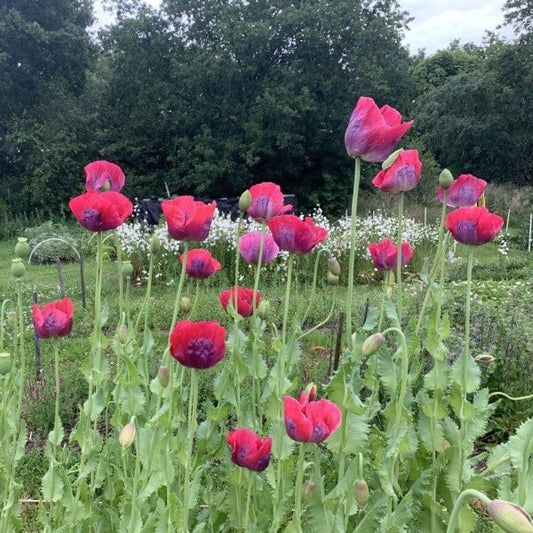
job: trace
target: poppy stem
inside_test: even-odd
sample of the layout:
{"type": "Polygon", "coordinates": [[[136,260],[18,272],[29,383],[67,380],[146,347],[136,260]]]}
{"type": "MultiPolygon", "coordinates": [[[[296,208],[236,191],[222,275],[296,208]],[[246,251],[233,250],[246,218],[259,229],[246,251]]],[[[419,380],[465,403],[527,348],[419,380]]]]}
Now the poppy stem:
{"type": "Polygon", "coordinates": [[[396,274],[398,291],[397,289],[397,307],[398,321],[401,328],[402,312],[402,242],[403,222],[404,200],[405,192],[400,192],[398,204],[398,221],[397,244],[397,257],[396,274]]]}
{"type": "Polygon", "coordinates": [[[348,274],[348,284],[346,298],[346,326],[347,344],[349,349],[353,350],[352,331],[352,308],[353,302],[354,280],[355,259],[356,223],[357,208],[361,169],[361,158],[355,157],[354,179],[353,184],[352,200],[350,216],[351,217],[350,246],[348,274]]]}
{"type": "Polygon", "coordinates": [[[262,264],[264,247],[267,226],[265,221],[263,220],[261,228],[260,246],[259,247],[258,262],[256,266],[252,302],[253,315],[255,316],[256,310],[256,296],[258,289],[259,285],[260,273],[262,264]]]}
{"type": "Polygon", "coordinates": [[[305,468],[304,467],[305,445],[307,443],[301,442],[299,444],[299,452],[297,466],[297,476],[295,484],[295,506],[293,520],[294,525],[301,531],[302,498],[303,484],[303,480],[305,468]]]}
{"type": "Polygon", "coordinates": [[[316,292],[318,272],[319,263],[320,257],[322,253],[328,253],[328,251],[324,249],[321,249],[317,252],[314,267],[314,271],[311,292],[309,296],[309,303],[301,321],[301,327],[303,328],[306,321],[308,317],[313,304],[316,292]]]}
{"type": "Polygon", "coordinates": [[[447,528],[446,533],[455,533],[457,529],[459,519],[459,515],[464,503],[467,498],[476,498],[480,500],[484,505],[488,505],[490,503],[490,499],[484,494],[474,489],[467,489],[460,493],[460,494],[455,502],[448,524],[447,528]]]}
{"type": "MultiPolygon", "coordinates": [[[[282,346],[286,346],[286,339],[288,320],[291,289],[292,274],[294,258],[294,254],[290,253],[289,256],[287,268],[287,279],[285,296],[284,303],[284,307],[282,327],[282,346]]],[[[284,360],[283,362],[283,371],[284,369],[284,360]]],[[[281,373],[284,375],[284,372],[281,373]]]]}

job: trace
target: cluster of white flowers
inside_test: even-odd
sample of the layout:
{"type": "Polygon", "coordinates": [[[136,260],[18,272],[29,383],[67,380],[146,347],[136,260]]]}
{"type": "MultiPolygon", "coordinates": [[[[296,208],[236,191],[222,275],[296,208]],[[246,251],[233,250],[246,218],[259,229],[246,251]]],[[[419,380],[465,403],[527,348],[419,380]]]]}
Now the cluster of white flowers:
{"type": "Polygon", "coordinates": [[[497,237],[496,242],[498,246],[498,251],[501,255],[506,256],[508,255],[510,246],[509,245],[508,238],[508,234],[503,231],[499,233],[497,237]]]}

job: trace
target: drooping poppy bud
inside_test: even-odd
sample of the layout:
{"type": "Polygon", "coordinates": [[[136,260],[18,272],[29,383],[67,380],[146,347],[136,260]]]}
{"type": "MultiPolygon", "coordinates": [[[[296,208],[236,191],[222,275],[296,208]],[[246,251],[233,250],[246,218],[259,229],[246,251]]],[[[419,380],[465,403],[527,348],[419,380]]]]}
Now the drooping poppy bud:
{"type": "Polygon", "coordinates": [[[341,268],[338,260],[334,257],[333,257],[328,260],[328,270],[332,275],[336,276],[340,276],[341,270],[341,268]]]}
{"type": "Polygon", "coordinates": [[[371,335],[363,342],[362,347],[362,355],[365,357],[371,356],[378,351],[385,341],[385,337],[380,333],[376,333],[371,335]]]}
{"type": "Polygon", "coordinates": [[[132,445],[135,439],[136,433],[136,427],[134,422],[132,420],[123,427],[119,436],[119,442],[123,450],[125,450],[132,445]]]}
{"type": "Polygon", "coordinates": [[[499,500],[492,500],[487,507],[487,512],[494,522],[507,533],[533,533],[533,521],[526,511],[519,506],[510,502],[499,500]]]}
{"type": "Polygon", "coordinates": [[[368,504],[369,498],[369,489],[367,484],[365,480],[356,479],[354,486],[354,492],[355,498],[358,504],[359,508],[364,508],[368,504]]]}
{"type": "Polygon", "coordinates": [[[26,259],[29,257],[30,253],[29,245],[27,241],[27,238],[23,237],[19,237],[18,240],[17,244],[15,246],[15,256],[21,259],[26,259]]]}
{"type": "Polygon", "coordinates": [[[12,259],[11,268],[11,274],[12,274],[14,278],[19,279],[23,277],[25,273],[25,268],[24,264],[21,259],[17,257],[17,258],[12,259]]]}

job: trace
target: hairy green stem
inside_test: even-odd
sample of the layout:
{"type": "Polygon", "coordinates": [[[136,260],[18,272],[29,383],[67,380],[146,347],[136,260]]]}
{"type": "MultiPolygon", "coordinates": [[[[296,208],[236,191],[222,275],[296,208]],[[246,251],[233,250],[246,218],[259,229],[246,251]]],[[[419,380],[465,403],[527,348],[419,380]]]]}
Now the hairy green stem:
{"type": "Polygon", "coordinates": [[[311,290],[309,297],[309,303],[301,321],[302,328],[303,327],[309,315],[311,309],[314,302],[314,298],[316,293],[318,270],[320,257],[322,253],[328,253],[326,249],[322,249],[318,251],[315,260],[313,278],[311,290]]]}
{"type": "Polygon", "coordinates": [[[402,278],[402,244],[403,222],[404,200],[405,192],[400,192],[398,204],[398,220],[397,243],[397,263],[396,267],[397,297],[397,311],[399,323],[401,327],[402,313],[402,299],[403,295],[402,278]]]}
{"type": "Polygon", "coordinates": [[[293,520],[295,524],[301,528],[302,502],[303,479],[304,475],[304,467],[305,447],[306,443],[300,441],[299,446],[299,452],[297,464],[296,468],[297,470],[297,476],[295,484],[295,502],[294,515],[293,520]]]}
{"type": "Polygon", "coordinates": [[[487,505],[490,503],[490,499],[484,494],[474,489],[466,489],[459,495],[455,503],[449,520],[447,529],[445,533],[455,533],[457,529],[459,518],[460,512],[465,502],[469,498],[476,498],[480,500],[483,504],[487,505]]]}

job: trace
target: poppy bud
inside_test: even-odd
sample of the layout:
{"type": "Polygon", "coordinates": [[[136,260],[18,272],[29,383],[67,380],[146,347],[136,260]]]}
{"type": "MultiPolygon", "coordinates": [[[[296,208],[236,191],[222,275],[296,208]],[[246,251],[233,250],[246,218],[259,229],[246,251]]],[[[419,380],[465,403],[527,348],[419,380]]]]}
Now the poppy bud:
{"type": "Polygon", "coordinates": [[[6,352],[0,352],[0,376],[4,376],[10,372],[11,368],[12,359],[10,354],[6,352]]]}
{"type": "Polygon", "coordinates": [[[239,199],[238,205],[240,213],[242,214],[246,213],[251,204],[252,200],[252,197],[250,192],[247,188],[241,195],[239,199]]]}
{"type": "Polygon", "coordinates": [[[125,278],[131,278],[131,277],[133,273],[133,267],[131,262],[129,261],[123,261],[122,264],[122,272],[125,278]]]}
{"type": "Polygon", "coordinates": [[[335,276],[340,276],[341,270],[340,264],[339,263],[337,259],[333,257],[328,260],[328,272],[335,276]]]}
{"type": "Polygon", "coordinates": [[[191,311],[192,306],[191,301],[189,297],[183,296],[180,301],[180,309],[183,313],[187,313],[191,311]]]}
{"type": "Polygon", "coordinates": [[[159,252],[161,246],[161,242],[159,237],[158,235],[154,233],[151,238],[150,243],[150,249],[151,253],[155,254],[159,252]]]}
{"type": "Polygon", "coordinates": [[[375,333],[367,338],[363,343],[362,348],[362,356],[367,357],[376,353],[383,344],[386,338],[380,333],[375,333]]]}
{"type": "Polygon", "coordinates": [[[266,320],[268,317],[270,313],[271,308],[270,303],[268,300],[262,300],[259,305],[257,309],[257,314],[262,320],[266,320]]]}
{"type": "Polygon", "coordinates": [[[494,361],[495,361],[496,358],[489,354],[480,354],[475,357],[475,361],[477,362],[484,363],[490,363],[494,361]]]}
{"type": "Polygon", "coordinates": [[[119,341],[120,339],[121,344],[126,344],[126,343],[128,339],[128,328],[126,324],[121,324],[118,331],[119,341]]]}
{"type": "Polygon", "coordinates": [[[25,267],[21,259],[17,257],[18,258],[12,259],[11,269],[11,273],[15,278],[19,279],[23,277],[25,272],[25,267]]]}
{"type": "Polygon", "coordinates": [[[487,512],[494,522],[507,533],[533,533],[533,522],[527,512],[519,506],[507,501],[499,500],[492,500],[487,507],[487,512]]]}
{"type": "Polygon", "coordinates": [[[447,189],[451,186],[454,180],[453,177],[452,173],[446,168],[440,173],[439,178],[439,184],[442,188],[447,189]]]}
{"type": "Polygon", "coordinates": [[[158,378],[160,383],[163,388],[165,388],[168,386],[170,378],[170,372],[169,367],[165,366],[161,366],[158,371],[158,378]]]}
{"type": "Polygon", "coordinates": [[[19,237],[18,240],[17,244],[15,246],[15,255],[19,258],[23,259],[27,259],[28,258],[30,254],[29,245],[27,241],[27,238],[21,237],[19,237]]]}
{"type": "Polygon", "coordinates": [[[382,170],[385,170],[392,166],[393,164],[399,156],[404,150],[405,149],[401,148],[393,152],[382,164],[382,170]]]}
{"type": "Polygon", "coordinates": [[[119,442],[123,450],[124,450],[131,446],[135,439],[136,433],[136,428],[134,423],[135,422],[131,421],[123,427],[120,434],[119,438],[119,442]]]}
{"type": "Polygon", "coordinates": [[[360,508],[364,508],[367,504],[369,500],[369,489],[367,484],[365,480],[356,479],[354,486],[354,492],[355,498],[360,508]]]}
{"type": "Polygon", "coordinates": [[[316,484],[310,480],[306,480],[303,484],[303,500],[305,504],[309,503],[313,497],[316,488],[316,484]]]}
{"type": "Polygon", "coordinates": [[[305,394],[306,393],[308,397],[308,401],[313,401],[316,399],[317,393],[317,385],[312,382],[310,382],[307,386],[305,390],[305,394]]]}
{"type": "Polygon", "coordinates": [[[328,272],[327,279],[328,286],[329,285],[337,285],[339,281],[339,276],[337,276],[333,274],[330,272],[328,272]]]}

